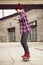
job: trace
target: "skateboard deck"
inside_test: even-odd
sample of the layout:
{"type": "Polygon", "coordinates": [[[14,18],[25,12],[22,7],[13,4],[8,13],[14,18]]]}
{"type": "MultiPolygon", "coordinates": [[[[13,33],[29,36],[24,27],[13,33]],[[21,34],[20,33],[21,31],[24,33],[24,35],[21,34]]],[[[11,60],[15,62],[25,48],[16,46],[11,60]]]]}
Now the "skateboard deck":
{"type": "Polygon", "coordinates": [[[26,62],[29,61],[29,58],[22,58],[22,61],[26,62]]]}

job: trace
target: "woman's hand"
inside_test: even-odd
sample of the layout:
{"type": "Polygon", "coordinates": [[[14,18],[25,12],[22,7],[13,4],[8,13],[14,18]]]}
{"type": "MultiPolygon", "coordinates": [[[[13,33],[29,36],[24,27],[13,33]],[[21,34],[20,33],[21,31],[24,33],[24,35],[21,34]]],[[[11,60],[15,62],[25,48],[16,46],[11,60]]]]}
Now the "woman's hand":
{"type": "Polygon", "coordinates": [[[15,18],[12,20],[19,20],[19,18],[15,18]]]}

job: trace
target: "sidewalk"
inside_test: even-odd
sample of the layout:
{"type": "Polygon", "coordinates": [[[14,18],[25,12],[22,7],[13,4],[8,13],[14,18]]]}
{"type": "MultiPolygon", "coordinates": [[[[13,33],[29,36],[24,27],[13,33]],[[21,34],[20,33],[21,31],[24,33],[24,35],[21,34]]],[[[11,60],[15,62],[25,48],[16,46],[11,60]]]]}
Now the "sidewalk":
{"type": "Polygon", "coordinates": [[[21,57],[24,53],[23,49],[19,42],[14,42],[16,43],[0,43],[0,65],[19,65],[17,64],[22,65],[43,65],[43,42],[28,42],[29,47],[31,55],[30,61],[26,62],[22,62],[21,60],[23,59],[21,57]]]}

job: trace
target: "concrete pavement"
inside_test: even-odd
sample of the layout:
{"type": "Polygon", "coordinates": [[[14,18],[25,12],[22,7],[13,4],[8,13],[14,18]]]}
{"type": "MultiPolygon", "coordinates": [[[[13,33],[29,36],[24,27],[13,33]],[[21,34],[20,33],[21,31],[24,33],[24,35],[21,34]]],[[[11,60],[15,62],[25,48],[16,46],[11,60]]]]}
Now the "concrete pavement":
{"type": "Polygon", "coordinates": [[[21,42],[17,42],[13,43],[0,43],[0,65],[19,65],[17,64],[22,65],[43,65],[43,42],[28,42],[28,45],[30,50],[31,56],[30,61],[26,62],[22,62],[21,60],[23,59],[21,57],[24,53],[24,51],[20,43],[21,42]]]}

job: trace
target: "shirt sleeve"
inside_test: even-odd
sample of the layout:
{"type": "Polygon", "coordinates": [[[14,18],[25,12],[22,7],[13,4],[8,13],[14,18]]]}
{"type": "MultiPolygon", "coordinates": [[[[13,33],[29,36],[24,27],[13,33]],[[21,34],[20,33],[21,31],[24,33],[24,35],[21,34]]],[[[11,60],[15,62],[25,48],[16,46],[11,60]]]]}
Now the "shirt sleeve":
{"type": "Polygon", "coordinates": [[[25,14],[23,14],[19,17],[19,21],[24,22],[25,22],[26,17],[25,14]]]}

